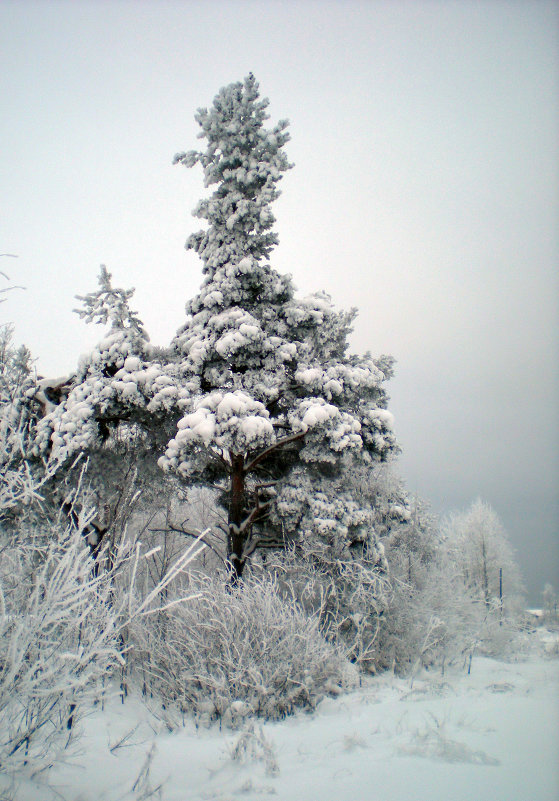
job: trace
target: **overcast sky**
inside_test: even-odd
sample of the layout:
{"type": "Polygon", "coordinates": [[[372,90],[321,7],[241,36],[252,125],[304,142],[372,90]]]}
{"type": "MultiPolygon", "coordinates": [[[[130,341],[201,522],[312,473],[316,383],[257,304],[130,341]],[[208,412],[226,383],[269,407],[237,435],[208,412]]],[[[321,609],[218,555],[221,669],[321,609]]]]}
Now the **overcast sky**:
{"type": "Polygon", "coordinates": [[[274,267],[292,274],[302,294],[325,288],[340,307],[356,306],[360,311],[352,341],[353,350],[393,354],[398,361],[390,401],[402,447],[400,469],[410,490],[431,501],[437,513],[465,507],[479,495],[500,515],[516,547],[534,604],[546,580],[559,589],[559,325],[559,4],[552,2],[422,2],[288,2],[81,2],[28,2],[0,2],[0,252],[18,254],[18,259],[1,258],[0,267],[27,290],[11,293],[0,314],[16,325],[16,339],[28,343],[44,375],[66,374],[101,333],[73,316],[74,296],[95,289],[99,264],[106,263],[117,286],[136,286],[135,304],[155,344],[166,344],[184,319],[184,302],[198,290],[202,275],[196,255],[183,249],[185,238],[200,225],[189,213],[203,193],[201,172],[170,165],[175,152],[196,147],[195,108],[210,105],[218,89],[254,71],[273,118],[290,118],[292,139],[286,151],[296,167],[285,176],[276,212],[280,244],[273,257],[274,267]]]}

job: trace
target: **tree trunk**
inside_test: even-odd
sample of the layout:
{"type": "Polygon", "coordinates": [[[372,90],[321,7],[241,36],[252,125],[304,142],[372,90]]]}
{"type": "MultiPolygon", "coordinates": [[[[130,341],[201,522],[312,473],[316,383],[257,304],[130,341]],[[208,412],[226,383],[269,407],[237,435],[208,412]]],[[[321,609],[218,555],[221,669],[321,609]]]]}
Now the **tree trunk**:
{"type": "Polygon", "coordinates": [[[243,551],[247,532],[240,530],[246,514],[245,505],[245,480],[244,457],[238,454],[231,454],[231,461],[230,495],[229,504],[227,554],[232,570],[232,580],[235,584],[242,576],[244,565],[243,551]]]}

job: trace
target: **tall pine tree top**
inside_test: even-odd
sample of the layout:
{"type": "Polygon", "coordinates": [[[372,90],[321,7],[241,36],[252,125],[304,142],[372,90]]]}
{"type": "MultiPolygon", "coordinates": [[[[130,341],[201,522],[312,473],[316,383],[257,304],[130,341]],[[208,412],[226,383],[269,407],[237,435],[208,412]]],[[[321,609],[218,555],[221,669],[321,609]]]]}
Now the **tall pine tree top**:
{"type": "Polygon", "coordinates": [[[267,257],[278,239],[271,229],[275,221],[269,205],[280,195],[277,185],[283,172],[291,167],[281,149],[290,138],[286,130],[288,122],[283,120],[270,130],[264,129],[264,123],[269,117],[266,113],[268,99],[259,99],[258,83],[251,73],[243,83],[234,83],[220,90],[210,110],[200,108],[195,118],[202,129],[198,136],[207,140],[207,148],[204,152],[192,151],[177,154],[173,161],[191,167],[199,162],[204,168],[205,186],[219,185],[211,197],[201,201],[194,212],[195,216],[207,220],[210,228],[190,235],[185,247],[194,249],[204,261],[204,272],[208,273],[210,280],[215,270],[227,263],[249,257],[257,258],[267,257]]]}

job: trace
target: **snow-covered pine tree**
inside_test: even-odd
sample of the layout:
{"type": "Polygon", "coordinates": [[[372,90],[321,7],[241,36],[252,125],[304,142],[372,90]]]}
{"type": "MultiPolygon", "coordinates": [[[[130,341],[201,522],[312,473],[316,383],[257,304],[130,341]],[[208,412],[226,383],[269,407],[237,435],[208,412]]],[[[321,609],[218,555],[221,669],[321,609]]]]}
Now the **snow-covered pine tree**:
{"type": "Polygon", "coordinates": [[[54,397],[52,383],[42,379],[28,393],[31,403],[38,400],[45,413],[36,428],[32,453],[35,458],[49,458],[49,463],[58,466],[57,477],[46,496],[66,510],[80,480],[79,471],[71,471],[71,465],[78,454],[86,454],[88,459],[87,483],[90,494],[86,501],[97,508],[97,517],[92,523],[91,547],[97,547],[105,534],[118,540],[134,507],[152,502],[169,482],[157,467],[156,458],[171,435],[180,416],[176,405],[182,396],[188,394],[188,386],[179,386],[175,378],[175,366],[160,349],[152,347],[139,317],[129,306],[134,290],[113,287],[110,273],[101,265],[98,290],[77,298],[83,305],[76,312],[88,322],[109,327],[94,349],[81,357],[76,373],[65,381],[63,397],[54,397]]]}
{"type": "MultiPolygon", "coordinates": [[[[174,365],[149,345],[149,338],[140,320],[129,304],[134,289],[113,288],[110,274],[102,264],[99,279],[99,287],[96,291],[76,298],[82,302],[83,308],[75,311],[88,322],[109,326],[109,330],[92,351],[82,356],[76,373],[68,382],[67,397],[60,402],[51,404],[46,415],[39,424],[35,444],[36,453],[50,452],[51,457],[61,462],[106,440],[111,428],[123,422],[141,425],[147,432],[155,433],[159,419],[175,408],[179,398],[188,394],[188,387],[179,388],[174,376],[174,365]]],[[[36,395],[43,389],[40,381],[38,386],[29,392],[30,396],[36,395]]]]}
{"type": "Polygon", "coordinates": [[[26,460],[25,455],[31,438],[34,421],[26,402],[26,393],[33,385],[31,353],[24,345],[16,349],[13,344],[13,326],[4,323],[0,328],[0,521],[6,513],[13,513],[18,506],[27,504],[34,496],[49,475],[48,467],[37,471],[33,470],[26,460]]]}
{"type": "Polygon", "coordinates": [[[338,503],[324,492],[328,478],[338,487],[344,469],[353,459],[384,460],[396,448],[384,384],[391,371],[391,358],[348,355],[348,338],[355,312],[337,312],[324,292],[298,300],[290,276],[277,273],[267,262],[277,239],[270,205],[279,195],[277,184],[290,165],[282,149],[289,137],[285,120],[270,129],[265,128],[267,100],[262,98],[252,73],[244,81],[220,89],[211,108],[198,110],[199,137],[207,140],[206,150],[177,154],[174,161],[189,167],[201,163],[207,187],[218,185],[209,198],[202,200],[193,214],[207,221],[207,228],[190,236],[185,245],[200,254],[205,277],[200,292],[186,305],[187,319],[172,343],[183,385],[191,387],[191,395],[182,401],[185,413],[159,464],[189,481],[220,486],[228,514],[227,552],[235,579],[241,576],[248,557],[267,540],[262,527],[274,507],[276,524],[294,530],[303,517],[313,517],[318,533],[327,540],[364,541],[371,534],[368,515],[338,503]]]}

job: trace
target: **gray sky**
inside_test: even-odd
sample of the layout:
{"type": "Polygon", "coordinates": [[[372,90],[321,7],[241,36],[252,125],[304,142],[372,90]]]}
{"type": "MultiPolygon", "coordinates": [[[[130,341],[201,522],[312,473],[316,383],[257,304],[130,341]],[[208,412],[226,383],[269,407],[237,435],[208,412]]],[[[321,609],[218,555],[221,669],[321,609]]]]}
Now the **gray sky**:
{"type": "Polygon", "coordinates": [[[399,467],[410,489],[430,500],[438,513],[466,506],[479,495],[494,506],[512,537],[535,604],[546,580],[559,589],[559,450],[557,410],[559,406],[559,4],[552,2],[396,2],[99,2],[4,2],[0,3],[0,251],[19,255],[0,264],[27,291],[11,294],[0,313],[15,323],[17,339],[29,344],[44,375],[61,375],[74,369],[79,355],[99,338],[100,330],[86,327],[72,312],[75,296],[95,289],[99,264],[106,263],[118,286],[136,286],[135,304],[155,344],[166,344],[184,318],[184,303],[198,288],[202,276],[196,255],[182,250],[187,235],[199,225],[189,214],[203,192],[201,172],[170,166],[174,152],[196,146],[195,108],[210,105],[217,89],[253,71],[270,102],[271,119],[290,118],[292,139],[286,150],[296,166],[282,181],[283,196],[275,206],[281,243],[273,258],[274,267],[292,274],[302,293],[325,288],[339,306],[360,308],[353,338],[354,350],[392,353],[398,361],[391,405],[403,451],[399,467]]]}

